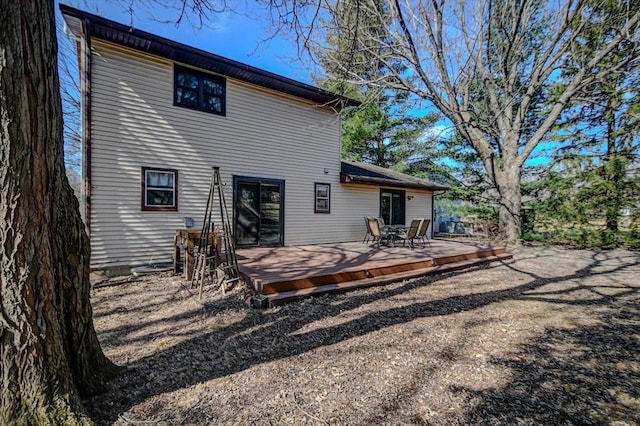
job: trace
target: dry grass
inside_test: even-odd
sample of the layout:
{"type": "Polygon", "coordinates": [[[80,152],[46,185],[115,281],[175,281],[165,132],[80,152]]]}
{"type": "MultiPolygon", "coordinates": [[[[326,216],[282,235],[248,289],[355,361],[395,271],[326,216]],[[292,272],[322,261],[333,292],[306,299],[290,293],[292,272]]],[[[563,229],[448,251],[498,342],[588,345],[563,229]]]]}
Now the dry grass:
{"type": "Polygon", "coordinates": [[[624,251],[582,251],[553,248],[518,248],[512,262],[342,294],[317,297],[260,312],[243,307],[241,289],[225,297],[209,293],[202,303],[173,276],[161,276],[115,280],[93,290],[95,321],[106,355],[128,369],[110,384],[108,393],[85,401],[91,415],[100,424],[199,424],[315,425],[338,424],[360,425],[381,424],[640,424],[640,344],[639,325],[640,253],[624,251]]]}

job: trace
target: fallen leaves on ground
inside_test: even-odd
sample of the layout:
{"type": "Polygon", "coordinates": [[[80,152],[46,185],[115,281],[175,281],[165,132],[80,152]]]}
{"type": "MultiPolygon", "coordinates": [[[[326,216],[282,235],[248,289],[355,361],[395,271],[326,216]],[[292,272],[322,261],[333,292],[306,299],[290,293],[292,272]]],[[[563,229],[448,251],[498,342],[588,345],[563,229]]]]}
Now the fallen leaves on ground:
{"type": "Polygon", "coordinates": [[[640,424],[640,346],[639,325],[640,253],[625,251],[593,251],[530,247],[516,249],[514,261],[345,293],[311,298],[266,310],[252,310],[243,304],[244,289],[238,288],[224,295],[209,290],[201,301],[179,276],[161,275],[112,279],[95,287],[92,296],[96,328],[107,356],[127,370],[108,385],[108,392],[85,400],[85,406],[98,424],[218,425],[278,425],[545,424],[640,424]]]}

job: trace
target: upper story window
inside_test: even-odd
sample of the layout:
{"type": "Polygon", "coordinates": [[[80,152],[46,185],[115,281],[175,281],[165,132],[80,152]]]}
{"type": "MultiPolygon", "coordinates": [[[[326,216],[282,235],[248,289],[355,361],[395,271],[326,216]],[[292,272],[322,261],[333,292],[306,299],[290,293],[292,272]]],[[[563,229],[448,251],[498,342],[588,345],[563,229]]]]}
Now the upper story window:
{"type": "Polygon", "coordinates": [[[143,211],[178,211],[178,200],[177,187],[178,171],[173,169],[163,169],[142,167],[142,205],[141,207],[143,211]]]}
{"type": "Polygon", "coordinates": [[[174,104],[178,106],[194,109],[221,115],[225,115],[225,79],[217,76],[207,74],[190,69],[177,66],[174,69],[175,82],[174,83],[174,104]]]}

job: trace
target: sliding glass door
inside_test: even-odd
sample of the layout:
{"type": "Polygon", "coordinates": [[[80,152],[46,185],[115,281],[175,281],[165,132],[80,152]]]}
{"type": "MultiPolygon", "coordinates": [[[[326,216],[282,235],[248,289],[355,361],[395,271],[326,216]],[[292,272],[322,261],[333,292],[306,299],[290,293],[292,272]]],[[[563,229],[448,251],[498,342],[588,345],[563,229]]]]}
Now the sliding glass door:
{"type": "Polygon", "coordinates": [[[237,246],[274,246],[283,245],[284,241],[283,227],[284,215],[284,181],[270,179],[243,177],[234,177],[235,223],[235,234],[237,246]]]}
{"type": "Polygon", "coordinates": [[[260,225],[258,245],[267,245],[271,246],[278,245],[282,245],[282,219],[283,213],[281,200],[282,188],[280,184],[272,184],[262,183],[260,186],[261,194],[260,201],[260,225]]]}
{"type": "Polygon", "coordinates": [[[384,220],[386,225],[405,225],[405,191],[385,189],[381,189],[380,196],[380,215],[384,220]]]}

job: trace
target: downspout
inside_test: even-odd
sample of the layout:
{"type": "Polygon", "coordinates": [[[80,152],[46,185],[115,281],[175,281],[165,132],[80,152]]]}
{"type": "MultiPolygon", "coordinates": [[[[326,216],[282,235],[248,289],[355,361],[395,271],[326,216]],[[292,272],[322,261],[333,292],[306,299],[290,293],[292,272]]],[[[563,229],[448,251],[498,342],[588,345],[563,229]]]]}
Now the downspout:
{"type": "Polygon", "coordinates": [[[81,105],[82,125],[82,172],[83,182],[82,195],[83,211],[86,233],[90,238],[91,232],[91,202],[92,180],[92,161],[91,138],[91,45],[90,22],[86,18],[83,23],[83,29],[84,35],[81,39],[80,46],[81,52],[80,59],[81,97],[82,101],[81,105]]]}

